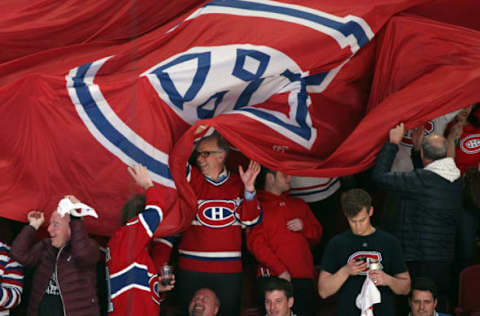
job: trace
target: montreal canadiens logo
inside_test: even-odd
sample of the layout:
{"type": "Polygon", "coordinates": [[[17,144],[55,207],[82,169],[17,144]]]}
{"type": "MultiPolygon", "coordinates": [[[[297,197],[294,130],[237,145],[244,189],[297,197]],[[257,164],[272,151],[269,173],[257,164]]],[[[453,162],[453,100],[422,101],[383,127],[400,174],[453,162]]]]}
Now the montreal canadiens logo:
{"type": "MultiPolygon", "coordinates": [[[[426,121],[424,125],[424,135],[425,137],[431,135],[434,131],[435,126],[435,122],[433,121],[426,121]]],[[[413,147],[412,136],[412,130],[408,130],[405,134],[401,142],[401,144],[406,146],[409,147],[413,147]]]]}
{"type": "MultiPolygon", "coordinates": [[[[349,257],[348,262],[355,261],[360,261],[367,262],[370,264],[372,262],[378,262],[381,267],[382,258],[381,253],[376,251],[359,251],[354,253],[349,257]]],[[[367,267],[366,269],[359,273],[361,275],[366,275],[369,269],[367,267]]]]}
{"type": "Polygon", "coordinates": [[[159,287],[158,275],[153,275],[149,280],[149,286],[151,290],[151,292],[155,294],[156,295],[152,295],[152,299],[156,304],[160,304],[159,294],[160,296],[159,287]]]}
{"type": "Polygon", "coordinates": [[[463,152],[467,154],[475,154],[479,152],[480,152],[480,134],[473,134],[463,138],[460,142],[460,147],[463,152]]]}
{"type": "Polygon", "coordinates": [[[202,224],[208,227],[215,228],[220,228],[229,226],[236,222],[234,214],[236,207],[235,201],[229,200],[208,200],[200,203],[198,207],[198,211],[196,216],[198,221],[202,224]]]}

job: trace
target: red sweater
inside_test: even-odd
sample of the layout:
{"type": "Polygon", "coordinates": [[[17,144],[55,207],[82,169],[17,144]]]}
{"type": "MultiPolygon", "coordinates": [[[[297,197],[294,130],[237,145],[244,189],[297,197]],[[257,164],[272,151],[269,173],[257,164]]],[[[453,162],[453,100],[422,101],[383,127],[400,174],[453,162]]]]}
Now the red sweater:
{"type": "Polygon", "coordinates": [[[320,241],[322,233],[322,227],[312,213],[309,207],[303,200],[283,194],[279,196],[263,191],[258,191],[258,198],[264,213],[263,222],[252,228],[247,237],[247,244],[249,249],[261,264],[258,270],[268,268],[271,275],[277,276],[287,270],[292,278],[314,278],[314,265],[310,247],[320,241]],[[296,218],[301,219],[304,227],[301,231],[297,232],[292,231],[287,228],[287,222],[296,218]]]}
{"type": "Polygon", "coordinates": [[[191,184],[197,196],[198,204],[195,218],[189,228],[183,233],[179,247],[179,267],[185,270],[201,272],[222,273],[237,273],[242,272],[241,254],[242,236],[242,227],[254,225],[259,221],[261,212],[256,198],[249,200],[244,200],[244,186],[239,176],[230,172],[223,181],[215,183],[204,177],[196,168],[192,168],[191,184]]]}

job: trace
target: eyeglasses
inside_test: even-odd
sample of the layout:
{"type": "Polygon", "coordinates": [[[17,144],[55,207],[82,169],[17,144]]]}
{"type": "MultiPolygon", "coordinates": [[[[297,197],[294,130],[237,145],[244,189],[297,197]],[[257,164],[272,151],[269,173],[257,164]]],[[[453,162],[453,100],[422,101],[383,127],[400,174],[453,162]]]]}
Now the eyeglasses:
{"type": "Polygon", "coordinates": [[[196,157],[201,157],[206,158],[210,156],[210,154],[221,153],[225,151],[202,151],[200,152],[196,151],[195,154],[196,157]]]}

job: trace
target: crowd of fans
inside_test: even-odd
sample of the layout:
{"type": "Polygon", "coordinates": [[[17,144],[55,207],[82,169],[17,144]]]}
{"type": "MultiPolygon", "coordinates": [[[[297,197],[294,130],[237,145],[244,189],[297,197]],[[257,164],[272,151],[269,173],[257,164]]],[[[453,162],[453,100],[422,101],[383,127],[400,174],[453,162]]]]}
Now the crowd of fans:
{"type": "Polygon", "coordinates": [[[138,164],[128,169],[133,181],[146,191],[129,199],[122,210],[122,226],[109,240],[102,255],[99,244],[87,234],[82,218],[93,213],[77,211],[81,202],[73,196],[65,196],[71,209],[51,212],[48,227],[49,238],[38,241],[35,236],[46,219],[42,211],[30,211],[27,216],[28,223],[15,237],[10,247],[0,242],[0,273],[1,280],[0,315],[85,315],[158,315],[165,312],[162,306],[175,306],[175,315],[213,315],[236,316],[242,312],[242,295],[250,295],[260,314],[309,316],[318,314],[318,301],[334,295],[338,315],[443,315],[436,312],[451,313],[456,303],[455,293],[460,271],[478,262],[477,237],[480,212],[480,102],[466,108],[435,119],[407,132],[402,123],[392,128],[373,168],[363,174],[339,178],[301,178],[263,167],[253,161],[236,173],[226,167],[230,146],[221,135],[214,133],[199,140],[190,161],[196,165],[187,176],[198,201],[195,218],[186,230],[175,236],[155,236],[155,232],[169,211],[161,208],[163,191],[153,183],[146,168],[138,164]],[[253,260],[256,266],[258,292],[247,293],[243,290],[246,264],[253,260]]]}

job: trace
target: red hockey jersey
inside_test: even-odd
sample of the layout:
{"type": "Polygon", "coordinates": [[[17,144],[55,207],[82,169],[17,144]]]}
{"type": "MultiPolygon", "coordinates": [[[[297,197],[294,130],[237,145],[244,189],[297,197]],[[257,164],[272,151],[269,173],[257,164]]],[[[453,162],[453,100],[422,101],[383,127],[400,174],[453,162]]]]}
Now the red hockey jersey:
{"type": "Polygon", "coordinates": [[[129,221],[113,235],[108,244],[107,266],[110,277],[110,297],[111,303],[109,307],[110,315],[160,315],[160,297],[158,287],[158,271],[151,258],[148,250],[153,234],[163,218],[163,213],[159,206],[160,192],[155,186],[146,191],[146,206],[144,212],[129,221]]]}
{"type": "Polygon", "coordinates": [[[242,235],[241,231],[242,227],[255,225],[261,218],[261,211],[255,196],[252,200],[244,200],[244,186],[239,176],[226,170],[222,173],[217,182],[203,176],[196,168],[192,168],[190,181],[198,200],[196,215],[191,225],[182,235],[179,247],[179,268],[190,271],[220,273],[237,273],[242,271],[241,254],[242,235]]]}

